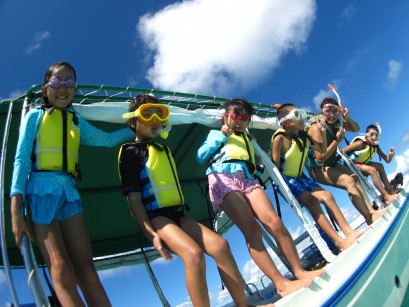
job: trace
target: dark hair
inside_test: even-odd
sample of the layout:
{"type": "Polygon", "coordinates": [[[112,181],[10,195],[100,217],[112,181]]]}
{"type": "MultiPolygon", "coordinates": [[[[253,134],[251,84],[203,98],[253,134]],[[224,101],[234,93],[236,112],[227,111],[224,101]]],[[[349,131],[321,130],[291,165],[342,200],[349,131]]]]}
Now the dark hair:
{"type": "MultiPolygon", "coordinates": [[[[162,102],[157,98],[152,95],[144,94],[143,95],[139,95],[135,98],[133,99],[128,108],[128,111],[131,112],[136,111],[141,105],[149,103],[154,103],[158,104],[162,102]]],[[[136,130],[135,131],[136,123],[136,117],[133,117],[128,119],[128,125],[135,134],[136,130]]]]}
{"type": "Polygon", "coordinates": [[[250,116],[254,114],[254,107],[245,99],[239,98],[235,98],[233,99],[227,100],[223,105],[225,109],[226,112],[232,111],[237,114],[239,115],[243,113],[244,109],[250,116]]]}
{"type": "Polygon", "coordinates": [[[371,129],[375,129],[379,134],[379,130],[378,127],[372,124],[368,126],[367,125],[366,132],[367,134],[371,129]]]}
{"type": "Polygon", "coordinates": [[[320,109],[322,109],[325,104],[336,104],[334,105],[339,106],[339,104],[335,99],[327,97],[328,98],[324,98],[321,103],[320,105],[320,109]]]}
{"type": "Polygon", "coordinates": [[[74,68],[70,63],[66,62],[59,62],[52,64],[47,70],[45,74],[44,81],[44,85],[49,82],[50,79],[53,73],[56,68],[65,67],[71,69],[74,75],[74,79],[77,80],[76,76],[76,72],[74,68]]]}
{"type": "Polygon", "coordinates": [[[277,109],[277,120],[278,120],[287,115],[290,113],[289,108],[292,107],[297,107],[293,104],[291,103],[287,103],[282,105],[277,109]]]}
{"type": "MultiPolygon", "coordinates": [[[[76,72],[74,68],[70,63],[66,62],[58,62],[53,64],[47,69],[47,70],[44,77],[44,83],[42,84],[46,85],[49,81],[53,73],[56,68],[65,67],[71,69],[73,73],[75,81],[76,80],[77,80],[76,76],[76,72]]],[[[49,106],[49,102],[47,97],[43,95],[42,97],[43,105],[48,106],[49,106]]]]}

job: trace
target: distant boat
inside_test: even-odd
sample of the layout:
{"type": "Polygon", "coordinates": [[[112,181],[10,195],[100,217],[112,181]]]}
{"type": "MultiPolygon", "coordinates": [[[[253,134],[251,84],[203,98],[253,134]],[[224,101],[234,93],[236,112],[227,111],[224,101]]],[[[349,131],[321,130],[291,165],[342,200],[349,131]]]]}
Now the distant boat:
{"type": "MultiPolygon", "coordinates": [[[[275,306],[288,306],[373,305],[398,306],[403,302],[409,281],[409,229],[407,195],[408,187],[407,183],[400,196],[390,205],[387,213],[372,225],[370,229],[349,249],[336,256],[332,252],[307,215],[297,205],[289,194],[287,200],[291,203],[307,230],[303,238],[312,237],[314,244],[307,246],[303,252],[318,255],[314,261],[326,264],[326,275],[316,279],[314,284],[280,300],[274,293],[271,285],[263,289],[255,289],[246,285],[246,290],[250,299],[257,303],[276,301],[275,306]]],[[[206,192],[207,178],[205,174],[206,167],[196,163],[196,152],[210,130],[221,126],[222,105],[226,98],[156,90],[103,86],[79,85],[73,104],[75,110],[82,116],[103,130],[111,131],[125,126],[122,118],[132,98],[139,94],[153,94],[164,103],[170,105],[172,130],[169,139],[162,141],[172,149],[186,201],[191,206],[187,215],[223,234],[233,226],[225,217],[213,213],[209,205],[206,192]]],[[[80,161],[83,180],[77,184],[84,207],[84,216],[89,230],[96,268],[100,270],[138,263],[145,264],[163,306],[170,306],[148,262],[160,257],[136,226],[127,208],[126,199],[121,195],[117,167],[118,148],[112,149],[92,147],[82,147],[80,161]]],[[[14,268],[26,267],[34,303],[38,306],[48,306],[49,302],[35,268],[45,265],[35,243],[31,246],[26,240],[23,248],[24,262],[20,251],[15,244],[11,229],[10,211],[3,208],[9,208],[10,201],[9,197],[12,171],[20,120],[28,110],[41,104],[41,85],[35,85],[25,94],[17,98],[2,100],[0,104],[0,129],[4,128],[0,166],[1,184],[0,207],[2,214],[0,222],[2,257],[1,268],[5,270],[8,279],[10,292],[15,306],[20,306],[10,271],[14,268]]],[[[273,131],[279,128],[275,110],[272,106],[253,102],[256,111],[249,128],[259,144],[264,144],[265,150],[269,148],[273,131]]],[[[317,264],[310,261],[304,265],[311,267],[317,264]]],[[[269,176],[263,175],[265,181],[269,176]]],[[[272,239],[265,236],[266,241],[272,239]]]]}

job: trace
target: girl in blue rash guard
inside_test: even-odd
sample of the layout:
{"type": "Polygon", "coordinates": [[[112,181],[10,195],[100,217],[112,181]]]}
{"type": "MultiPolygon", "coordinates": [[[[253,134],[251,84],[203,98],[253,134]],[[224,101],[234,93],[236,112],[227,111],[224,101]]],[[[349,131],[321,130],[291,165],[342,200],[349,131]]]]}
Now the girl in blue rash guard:
{"type": "Polygon", "coordinates": [[[303,269],[293,241],[288,231],[276,213],[271,202],[262,188],[256,182],[252,175],[255,171],[255,164],[254,149],[248,136],[244,133],[249,124],[253,111],[252,105],[244,99],[233,99],[225,102],[225,111],[221,130],[211,130],[206,140],[199,149],[197,153],[197,161],[202,164],[207,163],[209,166],[206,172],[209,183],[209,192],[214,211],[219,211],[223,210],[242,232],[245,238],[251,257],[259,267],[275,284],[278,294],[283,297],[303,287],[310,285],[314,278],[324,273],[323,269],[309,272],[303,269]],[[266,230],[273,236],[282,252],[292,267],[297,280],[291,281],[284,277],[279,271],[268,253],[263,241],[261,228],[257,220],[259,220],[266,230]]]}
{"type": "Polygon", "coordinates": [[[36,241],[49,270],[58,298],[62,306],[85,306],[79,294],[77,285],[81,290],[88,306],[110,306],[110,303],[93,264],[90,242],[82,212],[83,210],[79,194],[75,186],[78,169],[78,149],[80,144],[99,146],[112,147],[131,138],[133,134],[126,128],[110,133],[97,129],[75,113],[71,105],[76,91],[76,72],[69,63],[61,62],[51,65],[47,70],[42,88],[44,106],[37,109],[31,109],[24,118],[21,126],[14,165],[11,193],[12,228],[17,245],[20,246],[23,232],[29,239],[33,238],[20,211],[22,201],[26,201],[30,220],[36,241]]]}

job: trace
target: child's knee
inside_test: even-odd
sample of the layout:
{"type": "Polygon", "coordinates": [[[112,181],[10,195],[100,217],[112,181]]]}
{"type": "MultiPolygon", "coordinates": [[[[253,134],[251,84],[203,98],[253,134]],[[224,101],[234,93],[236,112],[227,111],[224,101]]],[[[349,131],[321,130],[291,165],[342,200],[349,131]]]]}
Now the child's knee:
{"type": "Polygon", "coordinates": [[[326,190],[324,191],[323,191],[322,195],[322,199],[323,203],[327,204],[328,203],[333,202],[335,201],[334,197],[332,193],[326,190]]]}
{"type": "Polygon", "coordinates": [[[187,248],[186,249],[184,254],[186,255],[185,259],[192,265],[194,265],[198,266],[204,263],[205,259],[203,250],[200,247],[196,246],[191,246],[187,248]]]}

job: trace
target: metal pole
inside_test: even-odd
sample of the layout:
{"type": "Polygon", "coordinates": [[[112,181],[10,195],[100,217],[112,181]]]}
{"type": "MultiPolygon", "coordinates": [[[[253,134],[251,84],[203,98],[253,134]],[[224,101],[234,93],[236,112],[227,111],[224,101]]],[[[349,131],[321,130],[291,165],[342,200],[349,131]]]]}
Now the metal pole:
{"type": "Polygon", "coordinates": [[[1,243],[1,248],[4,267],[8,283],[14,306],[20,306],[17,295],[13,278],[10,266],[7,252],[7,248],[5,232],[4,209],[4,188],[5,164],[7,145],[10,126],[12,116],[13,102],[12,100],[9,106],[4,132],[1,154],[0,167],[0,190],[1,188],[0,202],[1,216],[0,221],[1,243]]]}
{"type": "Polygon", "coordinates": [[[143,248],[141,248],[142,253],[145,261],[144,262],[145,265],[152,282],[157,293],[164,307],[170,307],[170,305],[163,293],[163,292],[154,274],[152,269],[146,256],[143,248]]]}

